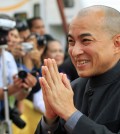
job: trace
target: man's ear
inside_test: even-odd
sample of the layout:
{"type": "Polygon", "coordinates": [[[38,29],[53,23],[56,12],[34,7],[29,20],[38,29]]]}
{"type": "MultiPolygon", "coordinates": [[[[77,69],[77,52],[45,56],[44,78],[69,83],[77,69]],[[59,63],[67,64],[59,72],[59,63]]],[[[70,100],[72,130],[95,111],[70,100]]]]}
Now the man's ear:
{"type": "Polygon", "coordinates": [[[115,51],[116,53],[120,53],[120,34],[119,34],[117,35],[116,35],[114,39],[115,51]]]}

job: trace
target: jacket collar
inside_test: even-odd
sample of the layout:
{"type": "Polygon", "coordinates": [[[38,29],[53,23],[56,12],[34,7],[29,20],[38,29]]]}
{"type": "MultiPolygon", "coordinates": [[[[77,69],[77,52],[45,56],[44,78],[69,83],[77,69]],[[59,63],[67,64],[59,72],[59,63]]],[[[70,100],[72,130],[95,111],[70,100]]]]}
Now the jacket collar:
{"type": "Polygon", "coordinates": [[[119,77],[120,77],[120,61],[118,61],[118,62],[114,67],[103,74],[96,76],[92,77],[89,79],[89,83],[90,87],[95,88],[93,87],[101,86],[105,85],[114,81],[119,77]]]}

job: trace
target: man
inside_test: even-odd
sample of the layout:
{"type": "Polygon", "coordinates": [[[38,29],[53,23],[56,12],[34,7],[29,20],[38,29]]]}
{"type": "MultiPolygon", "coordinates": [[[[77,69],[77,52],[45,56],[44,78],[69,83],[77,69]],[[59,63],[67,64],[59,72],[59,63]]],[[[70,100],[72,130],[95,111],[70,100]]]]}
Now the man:
{"type": "Polygon", "coordinates": [[[40,80],[41,86],[43,90],[43,95],[46,108],[46,113],[39,124],[35,134],[114,134],[120,134],[120,100],[119,102],[120,94],[120,63],[119,59],[120,55],[120,13],[116,10],[112,8],[104,6],[94,6],[83,9],[74,17],[69,27],[68,41],[69,45],[69,53],[73,63],[77,71],[79,76],[84,78],[79,78],[72,82],[72,88],[71,87],[69,82],[64,74],[59,75],[56,65],[55,61],[50,59],[44,61],[44,65],[42,69],[43,76],[40,80]],[[72,90],[72,89],[74,90],[74,96],[72,90]]]}
{"type": "Polygon", "coordinates": [[[28,20],[28,24],[29,28],[32,33],[37,33],[41,35],[44,35],[46,32],[44,23],[42,19],[40,18],[42,17],[34,17],[36,18],[32,18],[28,20]]]}
{"type": "Polygon", "coordinates": [[[27,42],[26,41],[30,35],[31,33],[26,20],[21,20],[23,21],[17,21],[16,28],[18,29],[21,39],[22,37],[23,42],[27,42]]]}

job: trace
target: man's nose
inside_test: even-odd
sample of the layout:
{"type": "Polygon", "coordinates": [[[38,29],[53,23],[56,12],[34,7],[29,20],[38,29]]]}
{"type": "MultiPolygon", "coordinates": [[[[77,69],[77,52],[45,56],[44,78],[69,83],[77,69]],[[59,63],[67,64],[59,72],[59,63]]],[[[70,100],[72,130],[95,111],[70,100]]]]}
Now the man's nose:
{"type": "Polygon", "coordinates": [[[80,55],[84,53],[82,44],[81,44],[78,42],[77,44],[76,42],[72,50],[72,55],[75,56],[80,55]]]}

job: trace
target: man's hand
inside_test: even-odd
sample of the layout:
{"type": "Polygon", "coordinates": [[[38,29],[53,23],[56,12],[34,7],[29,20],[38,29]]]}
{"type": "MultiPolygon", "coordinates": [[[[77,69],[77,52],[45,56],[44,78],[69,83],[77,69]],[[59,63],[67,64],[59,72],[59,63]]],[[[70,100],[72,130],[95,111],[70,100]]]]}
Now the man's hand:
{"type": "Polygon", "coordinates": [[[42,66],[42,76],[44,76],[40,78],[40,84],[42,89],[44,102],[45,104],[46,111],[45,112],[46,121],[48,124],[52,124],[55,120],[57,116],[57,115],[53,110],[50,105],[47,98],[46,90],[44,89],[48,88],[46,84],[44,83],[46,82],[44,78],[45,76],[44,66],[43,68],[42,66]]]}
{"type": "MultiPolygon", "coordinates": [[[[44,99],[47,103],[47,106],[49,103],[49,106],[52,112],[51,117],[53,113],[53,116],[57,115],[66,120],[76,111],[76,109],[73,102],[73,92],[71,88],[70,83],[65,74],[61,74],[61,77],[58,71],[58,69],[55,60],[47,59],[49,60],[45,60],[44,63],[45,67],[44,65],[42,68],[43,77],[40,80],[40,81],[42,85],[44,99]]],[[[48,111],[49,111],[48,107],[46,107],[46,111],[47,111],[46,117],[50,118],[49,117],[50,115],[48,111]]],[[[45,104],[46,106],[46,103],[45,104]]]]}

